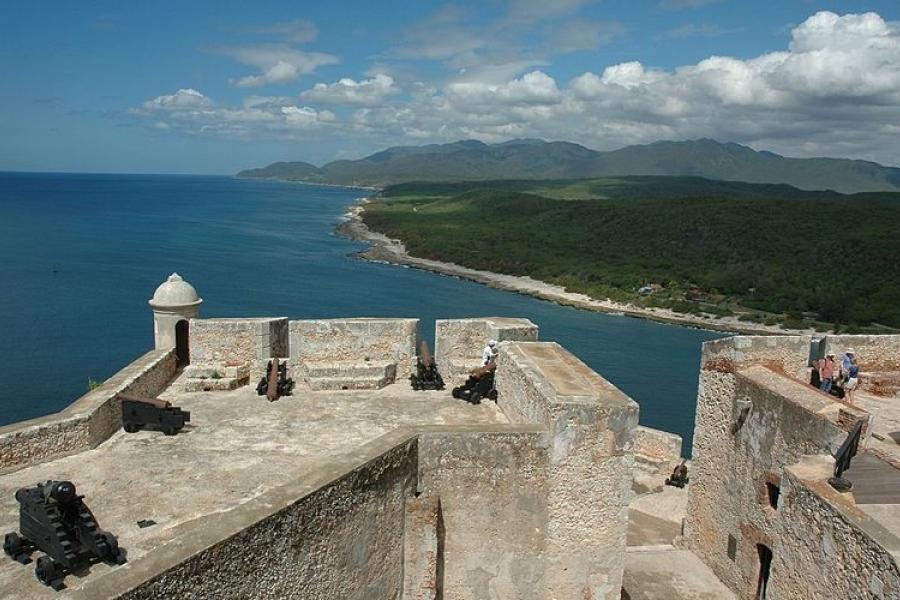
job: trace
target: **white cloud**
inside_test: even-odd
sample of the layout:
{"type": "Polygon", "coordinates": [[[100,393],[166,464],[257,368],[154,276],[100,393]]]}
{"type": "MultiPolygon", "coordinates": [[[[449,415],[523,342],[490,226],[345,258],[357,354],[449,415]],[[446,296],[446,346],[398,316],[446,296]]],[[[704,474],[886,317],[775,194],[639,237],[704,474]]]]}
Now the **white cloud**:
{"type": "Polygon", "coordinates": [[[213,106],[212,101],[201,93],[191,88],[181,88],[175,94],[159,96],[144,103],[144,108],[148,110],[177,110],[207,108],[213,106]]]}
{"type": "Polygon", "coordinates": [[[388,75],[379,73],[368,79],[357,81],[350,78],[343,78],[331,84],[318,83],[312,88],[301,93],[301,97],[308,101],[327,104],[372,106],[401,91],[394,84],[394,79],[388,75]]]}
{"type": "Polygon", "coordinates": [[[264,96],[248,98],[240,108],[223,109],[195,90],[184,90],[148,101],[136,112],[176,128],[195,130],[197,125],[242,127],[261,136],[316,130],[375,149],[380,146],[406,142],[443,141],[472,137],[491,142],[522,136],[573,140],[601,150],[662,139],[709,137],[745,143],[791,155],[826,155],[855,156],[895,164],[900,152],[900,26],[873,13],[840,16],[821,11],[794,29],[789,47],[748,59],[715,56],[672,70],[654,69],[633,60],[588,71],[566,82],[554,79],[547,68],[538,69],[527,59],[467,67],[445,81],[403,82],[404,94],[389,95],[385,92],[398,87],[393,78],[346,79],[313,87],[302,95],[303,107],[291,99],[264,96]],[[336,105],[335,112],[319,110],[318,103],[336,105]],[[341,105],[359,107],[350,112],[341,105]]]}
{"type": "Polygon", "coordinates": [[[340,62],[336,56],[326,53],[301,51],[284,44],[261,44],[220,48],[218,52],[229,56],[241,63],[258,68],[261,72],[256,75],[245,76],[231,82],[240,87],[256,87],[268,84],[282,84],[291,82],[302,76],[314,73],[319,67],[340,62]]]}
{"type": "Polygon", "coordinates": [[[548,36],[548,43],[556,52],[563,53],[585,50],[593,50],[600,46],[611,42],[625,34],[625,29],[623,25],[617,22],[599,21],[584,19],[573,19],[552,27],[548,36]]]}

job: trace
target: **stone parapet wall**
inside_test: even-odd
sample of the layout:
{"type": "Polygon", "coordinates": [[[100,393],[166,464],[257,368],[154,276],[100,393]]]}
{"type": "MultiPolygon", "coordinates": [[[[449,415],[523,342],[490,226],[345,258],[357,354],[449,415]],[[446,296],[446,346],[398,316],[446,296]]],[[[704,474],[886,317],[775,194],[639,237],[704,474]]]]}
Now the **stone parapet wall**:
{"type": "Polygon", "coordinates": [[[889,372],[900,372],[900,335],[830,335],[825,338],[825,352],[833,352],[837,357],[841,357],[847,350],[852,348],[855,352],[862,371],[889,372]]]}
{"type": "Polygon", "coordinates": [[[546,429],[547,476],[546,491],[546,546],[541,584],[545,598],[572,598],[619,599],[621,589],[628,510],[633,469],[633,434],[639,416],[636,403],[556,343],[526,342],[502,343],[497,362],[496,385],[499,395],[498,404],[512,422],[533,424],[546,429]]]}
{"type": "Polygon", "coordinates": [[[176,374],[176,358],[174,349],[149,352],[108,379],[99,387],[86,394],[62,411],[48,416],[6,426],[0,428],[0,471],[16,469],[95,447],[107,439],[121,427],[121,405],[115,399],[119,393],[153,397],[161,393],[176,374]]]}
{"type": "Polygon", "coordinates": [[[190,356],[192,364],[207,365],[234,366],[242,365],[255,366],[260,362],[275,357],[285,357],[288,353],[288,318],[247,318],[231,319],[190,319],[190,356]]]}
{"type": "Polygon", "coordinates": [[[416,490],[417,442],[409,430],[391,433],[305,474],[302,478],[264,493],[227,512],[192,521],[179,535],[179,542],[166,545],[72,591],[72,599],[154,600],[160,598],[209,598],[243,600],[250,597],[307,600],[397,600],[401,598],[405,504],[416,490]]]}
{"type": "Polygon", "coordinates": [[[350,361],[362,364],[369,361],[381,362],[386,361],[396,363],[396,380],[407,379],[415,366],[419,329],[419,319],[365,318],[301,320],[289,321],[291,368],[302,368],[303,363],[309,362],[322,363],[337,363],[350,361]]]}
{"type": "Polygon", "coordinates": [[[797,464],[785,468],[781,487],[782,501],[779,507],[780,516],[776,526],[780,543],[773,557],[772,574],[769,587],[770,597],[785,600],[860,600],[900,598],[900,570],[896,559],[900,554],[900,540],[852,506],[852,502],[831,488],[825,481],[832,474],[833,464],[827,457],[807,456],[797,464]]]}
{"type": "Polygon", "coordinates": [[[681,456],[682,439],[679,435],[642,426],[637,426],[634,431],[634,445],[635,471],[653,477],[662,477],[671,475],[676,465],[680,462],[681,456]]]}
{"type": "Polygon", "coordinates": [[[812,336],[805,335],[801,336],[737,336],[704,342],[701,357],[701,370],[727,372],[751,364],[762,364],[791,376],[801,377],[808,365],[812,336]]]}
{"type": "Polygon", "coordinates": [[[538,326],[526,319],[503,318],[497,317],[485,317],[481,318],[437,320],[435,326],[435,360],[438,370],[448,384],[456,384],[465,381],[468,371],[481,365],[482,352],[487,342],[492,339],[502,342],[507,341],[538,341],[538,326]]]}

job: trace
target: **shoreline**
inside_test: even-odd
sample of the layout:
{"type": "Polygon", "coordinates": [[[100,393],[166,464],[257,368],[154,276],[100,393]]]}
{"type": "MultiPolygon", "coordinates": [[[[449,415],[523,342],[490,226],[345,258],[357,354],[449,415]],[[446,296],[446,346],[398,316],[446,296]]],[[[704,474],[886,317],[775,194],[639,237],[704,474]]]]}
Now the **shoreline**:
{"type": "Polygon", "coordinates": [[[648,308],[607,300],[597,300],[584,294],[567,291],[560,286],[543,282],[527,276],[515,276],[474,269],[457,264],[416,257],[409,254],[402,242],[369,229],[361,217],[367,204],[373,201],[364,196],[349,207],[344,220],[336,229],[336,233],[352,239],[370,244],[369,248],[357,254],[360,258],[374,262],[411,267],[473,281],[501,290],[514,292],[578,309],[636,318],[712,331],[754,335],[791,335],[816,333],[810,330],[797,330],[740,321],[735,317],[704,317],[683,314],[664,308],[648,308]]]}

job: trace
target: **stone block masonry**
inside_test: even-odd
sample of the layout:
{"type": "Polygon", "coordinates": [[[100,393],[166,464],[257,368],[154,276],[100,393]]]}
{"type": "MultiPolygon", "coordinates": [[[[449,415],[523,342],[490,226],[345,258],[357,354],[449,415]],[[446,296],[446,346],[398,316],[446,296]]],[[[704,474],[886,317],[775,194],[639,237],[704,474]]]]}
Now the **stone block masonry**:
{"type": "Polygon", "coordinates": [[[638,419],[638,407],[636,403],[556,343],[528,342],[509,342],[501,345],[496,378],[500,407],[513,423],[538,424],[546,429],[545,448],[547,462],[544,573],[541,583],[546,598],[584,598],[616,600],[620,597],[633,466],[633,435],[638,419]]]}
{"type": "Polygon", "coordinates": [[[499,342],[508,341],[538,341],[538,327],[528,319],[490,317],[481,318],[437,320],[435,327],[435,360],[439,371],[447,383],[454,385],[464,382],[469,371],[481,365],[482,352],[487,342],[492,339],[499,342]]]}
{"type": "Polygon", "coordinates": [[[254,366],[273,357],[283,357],[288,355],[288,318],[250,318],[248,319],[191,319],[190,324],[190,354],[192,364],[229,366],[248,365],[254,366]]]}
{"type": "Polygon", "coordinates": [[[312,320],[296,320],[289,323],[290,349],[290,362],[292,369],[300,369],[299,375],[305,379],[304,365],[313,363],[324,364],[338,364],[395,363],[396,367],[395,376],[398,381],[406,380],[414,369],[419,335],[419,319],[350,318],[346,319],[312,320]]]}

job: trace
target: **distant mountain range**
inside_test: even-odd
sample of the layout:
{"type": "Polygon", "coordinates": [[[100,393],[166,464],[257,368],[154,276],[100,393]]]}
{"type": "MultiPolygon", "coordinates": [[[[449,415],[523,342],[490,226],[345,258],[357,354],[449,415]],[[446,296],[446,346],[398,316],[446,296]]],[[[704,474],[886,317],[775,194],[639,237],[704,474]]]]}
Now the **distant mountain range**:
{"type": "Polygon", "coordinates": [[[345,185],[380,186],[411,181],[452,181],[518,179],[564,179],[635,175],[676,176],[694,176],[717,180],[786,184],[805,190],[833,190],[845,193],[880,191],[900,191],[900,169],[860,160],[824,158],[790,158],[732,143],[723,143],[708,139],[689,141],[664,141],[603,152],[592,150],[575,143],[521,139],[490,145],[472,139],[445,144],[393,147],[358,160],[337,160],[320,167],[304,162],[277,162],[265,167],[241,171],[236,176],[244,178],[263,178],[345,185]]]}

